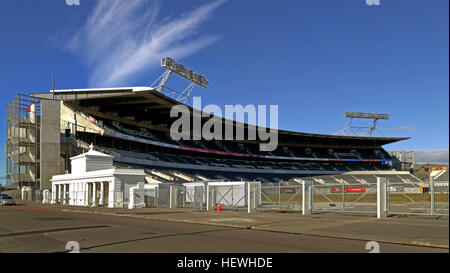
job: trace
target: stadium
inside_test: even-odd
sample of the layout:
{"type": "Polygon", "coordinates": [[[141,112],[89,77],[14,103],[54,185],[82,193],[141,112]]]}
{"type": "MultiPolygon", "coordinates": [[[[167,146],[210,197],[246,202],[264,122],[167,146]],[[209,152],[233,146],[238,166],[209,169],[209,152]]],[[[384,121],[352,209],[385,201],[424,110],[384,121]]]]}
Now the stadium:
{"type": "MultiPolygon", "coordinates": [[[[171,125],[175,119],[169,115],[175,105],[185,105],[193,115],[194,108],[162,92],[172,70],[191,81],[189,96],[194,84],[207,86],[207,80],[194,72],[184,73],[192,76],[183,75],[183,67],[176,72],[176,68],[169,68],[161,77],[161,83],[156,87],[132,87],[52,90],[48,92],[25,95],[19,94],[7,105],[7,183],[17,188],[29,187],[34,190],[51,189],[51,176],[71,172],[70,158],[82,153],[93,143],[97,151],[113,156],[113,166],[119,168],[137,168],[145,170],[148,183],[182,183],[200,181],[257,181],[264,183],[298,184],[304,179],[311,179],[320,184],[375,184],[377,177],[389,177],[394,180],[414,184],[422,181],[406,171],[397,171],[392,168],[392,157],[382,146],[409,138],[349,136],[345,135],[328,135],[278,130],[278,146],[274,151],[266,152],[259,149],[260,140],[173,140],[169,133],[171,125]]],[[[247,131],[251,125],[221,118],[225,123],[232,124],[236,133],[238,127],[244,127],[247,131]]],[[[202,124],[215,116],[201,119],[202,124]]]]}

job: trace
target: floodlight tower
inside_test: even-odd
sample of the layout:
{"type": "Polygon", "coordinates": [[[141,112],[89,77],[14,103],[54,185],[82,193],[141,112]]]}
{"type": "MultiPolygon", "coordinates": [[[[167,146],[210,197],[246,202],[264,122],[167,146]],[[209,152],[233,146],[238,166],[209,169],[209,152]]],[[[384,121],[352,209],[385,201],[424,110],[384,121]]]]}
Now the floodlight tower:
{"type": "Polygon", "coordinates": [[[190,101],[190,96],[196,84],[206,89],[209,83],[206,78],[183,65],[168,57],[161,59],[161,66],[167,69],[151,86],[156,90],[164,94],[173,98],[178,101],[185,103],[190,101]],[[181,93],[177,91],[169,88],[165,86],[172,72],[174,72],[184,78],[191,82],[181,93]],[[171,90],[165,92],[164,88],[171,90]]]}
{"type": "Polygon", "coordinates": [[[348,135],[361,136],[367,136],[372,137],[374,132],[376,131],[380,133],[376,128],[377,121],[381,119],[385,120],[389,120],[389,114],[364,113],[358,112],[345,112],[345,117],[349,119],[346,127],[334,134],[337,135],[345,135],[350,136],[348,135]],[[354,118],[363,119],[368,119],[372,120],[371,126],[356,126],[352,125],[352,123],[354,118]]]}

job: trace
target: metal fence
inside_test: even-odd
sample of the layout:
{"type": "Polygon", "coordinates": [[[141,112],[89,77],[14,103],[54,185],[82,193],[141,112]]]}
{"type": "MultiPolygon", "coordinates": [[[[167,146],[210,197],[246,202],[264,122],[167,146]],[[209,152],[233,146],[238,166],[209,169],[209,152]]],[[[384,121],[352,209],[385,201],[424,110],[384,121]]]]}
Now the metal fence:
{"type": "Polygon", "coordinates": [[[228,210],[243,210],[248,208],[248,195],[249,197],[248,189],[245,184],[233,185],[229,185],[223,184],[225,185],[219,185],[209,186],[209,196],[211,204],[217,209],[217,204],[221,204],[221,209],[228,210]]]}
{"type": "Polygon", "coordinates": [[[261,184],[260,191],[260,198],[261,200],[259,206],[257,206],[257,211],[271,210],[290,211],[302,211],[302,186],[293,186],[283,185],[280,183],[275,184],[261,184]]]}
{"type": "MultiPolygon", "coordinates": [[[[55,192],[57,193],[48,192],[46,198],[42,192],[37,191],[24,194],[24,199],[37,201],[50,200],[59,204],[82,206],[97,206],[121,208],[133,207],[136,203],[144,207],[168,207],[177,208],[216,209],[219,202],[223,210],[249,210],[254,207],[258,211],[274,210],[285,211],[302,211],[303,185],[267,184],[252,184],[252,182],[232,185],[225,183],[218,185],[189,186],[179,185],[161,184],[153,188],[146,188],[133,192],[134,196],[130,196],[130,191],[98,191],[94,192],[81,191],[55,192]]],[[[437,215],[449,215],[449,182],[431,182],[427,184],[408,183],[401,181],[386,181],[386,214],[437,215]]],[[[320,183],[313,181],[307,183],[307,190],[311,189],[311,205],[312,213],[326,212],[377,213],[377,184],[366,184],[320,183]]]]}
{"type": "Polygon", "coordinates": [[[331,184],[322,184],[315,182],[311,182],[312,192],[312,212],[333,212],[376,213],[377,207],[377,189],[376,184],[345,184],[341,183],[331,184]]]}
{"type": "MultiPolygon", "coordinates": [[[[156,188],[155,189],[155,193],[153,196],[154,200],[153,203],[148,203],[146,202],[147,207],[170,207],[170,187],[168,186],[160,186],[156,188]]],[[[148,196],[147,193],[146,196],[148,196]]]]}
{"type": "Polygon", "coordinates": [[[433,180],[433,187],[431,191],[433,192],[432,208],[431,213],[434,215],[444,215],[448,216],[449,214],[449,182],[434,182],[433,180]]]}
{"type": "Polygon", "coordinates": [[[388,214],[399,214],[422,215],[449,215],[449,182],[438,182],[430,181],[430,183],[422,184],[416,184],[392,181],[387,181],[387,210],[388,214]]]}
{"type": "Polygon", "coordinates": [[[184,198],[184,207],[191,208],[196,208],[201,209],[206,208],[206,199],[207,201],[206,194],[206,190],[204,186],[193,186],[191,187],[185,187],[184,198]]]}

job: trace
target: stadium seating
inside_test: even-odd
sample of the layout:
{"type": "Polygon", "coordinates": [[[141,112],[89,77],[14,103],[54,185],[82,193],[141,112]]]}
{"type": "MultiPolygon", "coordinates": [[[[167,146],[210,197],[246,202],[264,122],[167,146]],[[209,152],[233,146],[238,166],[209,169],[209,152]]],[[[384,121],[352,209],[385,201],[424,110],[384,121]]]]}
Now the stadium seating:
{"type": "MultiPolygon", "coordinates": [[[[114,121],[96,118],[96,124],[106,130],[147,140],[155,141],[152,143],[117,139],[114,144],[105,137],[97,137],[95,145],[100,151],[116,156],[115,165],[120,166],[131,166],[138,165],[144,168],[149,176],[156,181],[179,183],[192,180],[201,181],[205,179],[214,180],[257,180],[264,183],[275,182],[282,182],[297,183],[298,179],[316,181],[317,183],[332,184],[342,183],[347,184],[371,184],[376,183],[376,176],[386,176],[392,181],[406,183],[422,183],[419,179],[411,175],[397,174],[388,175],[360,174],[345,174],[352,171],[364,172],[373,171],[392,170],[392,166],[379,162],[362,162],[354,160],[367,159],[391,159],[390,155],[382,148],[370,149],[312,148],[279,146],[276,150],[269,152],[260,151],[257,144],[241,143],[234,141],[221,141],[173,140],[169,133],[131,126],[114,121]],[[205,166],[223,168],[221,172],[205,170],[205,166]],[[161,166],[168,166],[172,164],[191,167],[183,168],[157,167],[161,166]],[[239,153],[241,156],[232,156],[221,153],[239,153]],[[350,160],[348,161],[324,161],[323,159],[350,160]],[[177,145],[173,148],[164,146],[166,144],[177,145]],[[156,174],[151,170],[157,170],[161,175],[156,174]],[[324,175],[320,172],[335,173],[324,175]],[[195,148],[192,150],[182,148],[182,147],[195,148]],[[153,143],[160,141],[161,145],[153,143]],[[140,163],[133,164],[133,160],[140,163]],[[194,149],[203,149],[199,152],[194,149]],[[203,167],[197,169],[196,165],[203,167]],[[123,163],[119,159],[128,162],[123,163]]],[[[88,143],[92,142],[93,137],[86,133],[78,133],[77,138],[88,143]]],[[[448,171],[446,175],[448,182],[448,171]]]]}
{"type": "Polygon", "coordinates": [[[448,169],[443,171],[441,172],[443,173],[438,174],[434,179],[434,181],[438,181],[447,182],[449,181],[449,171],[448,169]]]}

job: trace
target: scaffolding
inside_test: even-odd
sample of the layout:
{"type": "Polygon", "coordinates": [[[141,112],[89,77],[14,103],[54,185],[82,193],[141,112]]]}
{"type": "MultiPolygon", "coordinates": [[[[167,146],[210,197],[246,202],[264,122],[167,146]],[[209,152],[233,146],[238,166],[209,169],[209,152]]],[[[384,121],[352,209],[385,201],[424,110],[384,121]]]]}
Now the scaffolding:
{"type": "Polygon", "coordinates": [[[24,95],[19,94],[7,105],[6,148],[6,186],[19,188],[26,187],[33,189],[38,189],[40,185],[40,172],[39,168],[40,156],[40,129],[41,107],[40,99],[24,95]]]}

